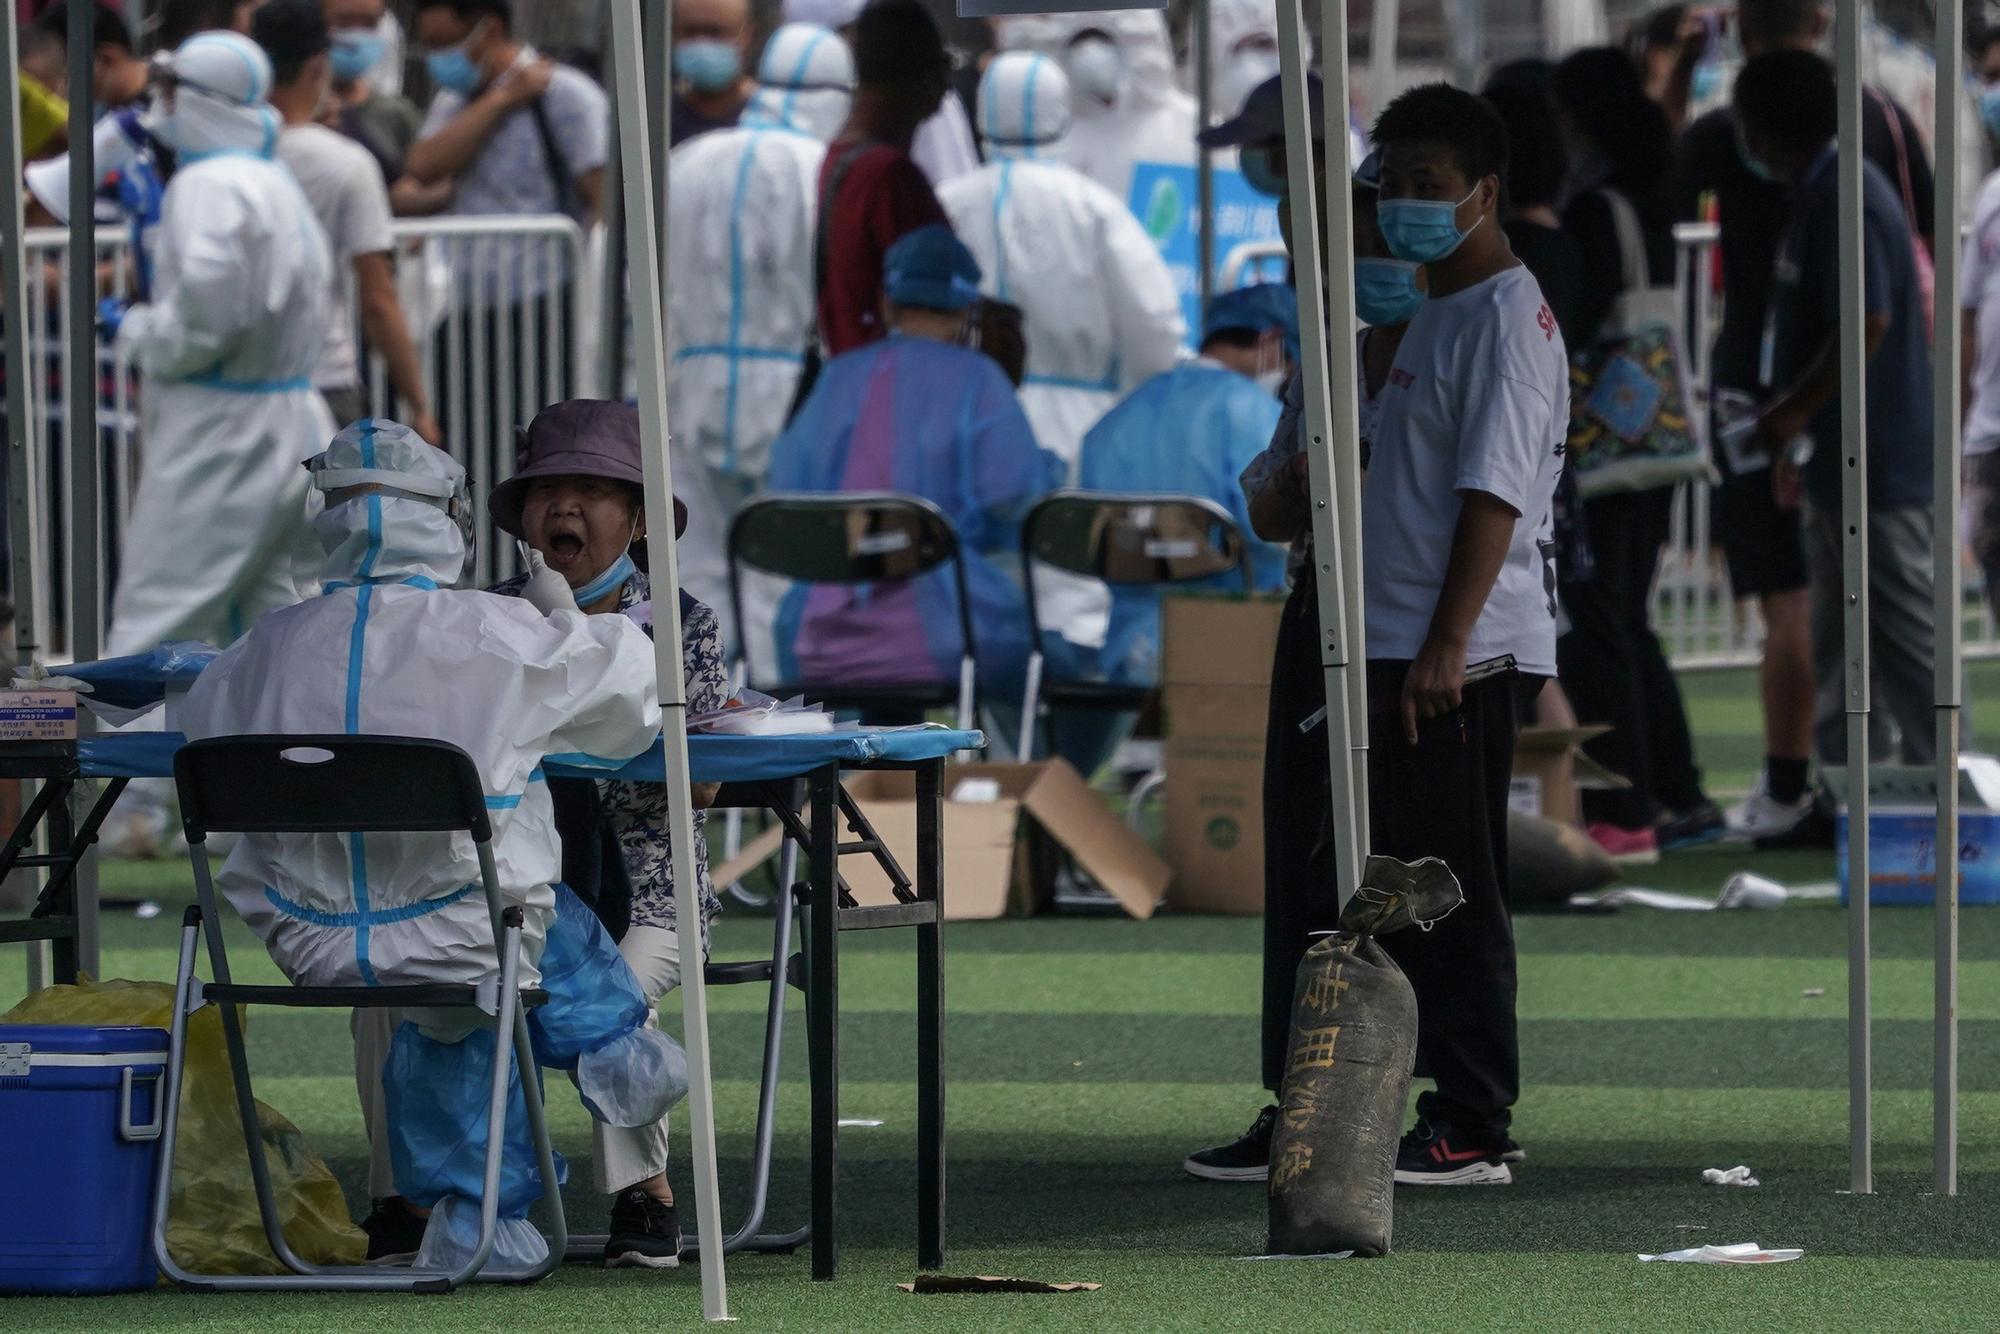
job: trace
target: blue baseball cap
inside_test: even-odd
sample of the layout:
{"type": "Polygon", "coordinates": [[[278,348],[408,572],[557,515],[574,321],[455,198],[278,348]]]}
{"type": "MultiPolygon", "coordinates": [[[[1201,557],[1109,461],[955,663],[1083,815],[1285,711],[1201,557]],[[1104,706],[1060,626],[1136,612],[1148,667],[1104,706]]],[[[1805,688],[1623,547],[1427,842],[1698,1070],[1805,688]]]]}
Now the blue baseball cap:
{"type": "Polygon", "coordinates": [[[1218,332],[1241,329],[1259,332],[1274,328],[1279,330],[1289,354],[1296,358],[1299,352],[1296,295],[1292,285],[1283,283],[1261,283],[1218,293],[1211,299],[1201,333],[1203,343],[1218,332]]]}
{"type": "Polygon", "coordinates": [[[979,299],[981,271],[972,254],[946,225],[931,224],[910,232],[891,245],[884,258],[884,290],[893,304],[947,312],[965,311],[979,299]]]}

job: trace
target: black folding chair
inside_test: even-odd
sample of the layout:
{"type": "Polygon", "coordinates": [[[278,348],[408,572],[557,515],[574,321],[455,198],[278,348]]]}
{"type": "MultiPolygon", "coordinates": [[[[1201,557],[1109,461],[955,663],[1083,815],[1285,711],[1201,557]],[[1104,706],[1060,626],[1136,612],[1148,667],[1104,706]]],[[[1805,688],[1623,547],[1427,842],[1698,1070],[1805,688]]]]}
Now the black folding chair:
{"type": "Polygon", "coordinates": [[[1033,757],[1037,734],[1052,707],[1133,712],[1143,707],[1158,687],[1096,680],[1044,680],[1046,665],[1041,649],[1042,629],[1034,576],[1038,564],[1124,586],[1185,584],[1239,570],[1246,594],[1254,588],[1249,544],[1227,511],[1214,501],[1191,495],[1164,493],[1107,493],[1066,490],[1049,495],[1031,510],[1023,524],[1022,549],[1032,648],[1027,670],[1019,754],[1024,761],[1033,757]]]}
{"type": "Polygon", "coordinates": [[[957,682],[880,684],[842,680],[783,682],[758,678],[747,656],[747,634],[739,630],[737,651],[743,682],[781,699],[804,693],[836,707],[905,709],[954,705],[959,728],[973,728],[977,702],[976,647],[965,566],[953,524],[934,503],[913,495],[886,492],[821,494],[777,493],[756,498],[740,509],[730,525],[727,543],[731,600],[738,627],[744,627],[740,567],[811,584],[870,584],[911,580],[948,564],[952,565],[961,645],[960,667],[957,682]]]}
{"type": "Polygon", "coordinates": [[[165,1120],[153,1217],[153,1244],[159,1266],[174,1283],[191,1290],[443,1292],[469,1281],[531,1283],[552,1271],[563,1256],[568,1235],[524,1011],[547,1001],[545,991],[519,986],[522,912],[501,902],[482,783],[471,758],[450,743],[429,739],[330,735],[264,735],[213,738],[188,744],[176,755],[175,774],[199,901],[184,916],[163,1108],[165,1120]],[[315,1265],[300,1258],[286,1242],[267,1167],[236,1006],[252,1004],[313,1008],[462,1007],[492,1015],[495,1042],[478,1246],[460,1269],[315,1265]],[[422,984],[357,987],[256,986],[232,984],[206,846],[209,832],[276,833],[466,832],[474,840],[497,950],[499,979],[469,985],[422,984]],[[262,1221],[271,1249],[291,1274],[258,1276],[196,1274],[181,1267],[169,1253],[167,1237],[180,1091],[186,1055],[187,1016],[210,1002],[219,1008],[262,1221]],[[510,1068],[518,1064],[531,1134],[537,1150],[552,1234],[548,1260],[528,1269],[487,1267],[495,1237],[510,1068]],[[215,980],[204,984],[194,976],[197,930],[204,931],[215,980]]]}

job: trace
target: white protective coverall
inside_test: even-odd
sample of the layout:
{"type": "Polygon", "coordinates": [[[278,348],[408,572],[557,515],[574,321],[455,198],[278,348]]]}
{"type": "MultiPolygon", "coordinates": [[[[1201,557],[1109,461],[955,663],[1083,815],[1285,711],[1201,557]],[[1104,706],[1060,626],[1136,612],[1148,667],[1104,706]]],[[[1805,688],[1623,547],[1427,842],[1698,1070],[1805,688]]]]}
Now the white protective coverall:
{"type": "MultiPolygon", "coordinates": [[[[334,733],[426,736],[450,741],[471,755],[487,788],[495,857],[503,899],[525,909],[523,983],[532,984],[562,865],[550,798],[540,767],[545,755],[578,753],[617,765],[643,752],[657,736],[660,720],[651,640],[627,617],[560,611],[545,617],[524,599],[449,588],[461,575],[468,545],[455,520],[435,504],[399,495],[366,495],[334,503],[311,521],[326,555],[322,596],[271,614],[201,673],[178,715],[189,738],[248,733],[334,733]]],[[[223,868],[217,883],[291,979],[308,986],[478,982],[498,969],[475,849],[463,835],[245,835],[223,868]]],[[[365,418],[341,433],[328,453],[329,467],[417,474],[457,482],[460,466],[398,424],[365,418]]]]}
{"type": "Polygon", "coordinates": [[[156,234],[152,300],[125,313],[117,337],[141,372],[143,461],[112,610],[107,650],[114,655],[140,653],[168,640],[199,640],[226,646],[266,611],[298,601],[293,565],[309,573],[314,554],[306,519],[306,476],[299,463],[324,447],[336,425],[311,381],[331,316],[332,263],[324,235],[290,173],[272,158],[280,117],[264,100],[272,79],[262,48],[234,33],[204,32],[189,38],[164,62],[180,83],[171,100],[160,98],[149,117],[152,133],[178,155],[156,234]]]}
{"type": "MultiPolygon", "coordinates": [[[[1062,458],[1072,485],[1084,434],[1132,388],[1174,365],[1185,327],[1173,278],[1145,230],[1111,193],[1060,159],[1070,127],[1068,82],[1059,63],[1044,54],[1010,51],[991,62],[980,84],[980,128],[990,158],[984,167],[945,186],[938,195],[955,231],[981,266],[983,292],[1022,307],[1029,356],[1019,398],[1040,446],[1062,458]]],[[[1093,648],[1103,642],[1109,595],[1101,584],[1043,568],[1036,573],[1043,623],[1075,644],[1093,648]]]]}
{"type": "MultiPolygon", "coordinates": [[[[1118,72],[1109,100],[1086,91],[1070,79],[1074,126],[1059,156],[1130,206],[1134,166],[1150,162],[1192,167],[1196,161],[1197,104],[1179,85],[1165,17],[1161,10],[1131,10],[1032,15],[996,20],[1002,49],[1036,51],[1068,64],[1076,58],[1071,45],[1081,33],[1103,32],[1116,48],[1118,72]]],[[[1143,216],[1145,201],[1133,210],[1143,216]]]]}
{"type": "MultiPolygon", "coordinates": [[[[539,1062],[569,1070],[594,1117],[664,1151],[666,1108],[685,1091],[685,1057],[656,1027],[638,984],[595,919],[566,889],[557,894],[561,852],[541,760],[570,752],[613,765],[650,746],[660,724],[651,643],[632,619],[563,609],[545,615],[526,599],[451,588],[468,558],[469,511],[462,466],[397,423],[366,418],[343,431],[313,466],[330,503],[311,523],[326,553],[322,596],[269,614],[201,674],[180,715],[189,738],[246,733],[334,733],[432,736],[470,754],[484,783],[502,901],[524,908],[522,984],[547,987],[550,1001],[527,1016],[539,1062]]],[[[499,969],[475,848],[465,834],[247,834],[228,858],[217,884],[292,980],[307,987],[480,982],[499,969]]],[[[372,1022],[356,1025],[358,1078],[376,1160],[395,1155],[393,1191],[433,1209],[418,1262],[452,1268],[468,1254],[477,1230],[478,1166],[486,1132],[485,1076],[493,1043],[472,1012],[455,1010],[364,1011],[372,1022]]],[[[512,1093],[496,1264],[533,1265],[547,1249],[525,1212],[540,1190],[518,1088],[512,1093]]]]}
{"type": "Polygon", "coordinates": [[[846,43],[826,27],[790,22],[770,36],[759,64],[759,84],[736,127],[692,137],[672,153],[669,242],[670,407],[677,484],[689,510],[688,528],[678,543],[682,586],[719,613],[726,639],[731,635],[725,544],[729,519],[762,483],[772,443],[784,427],[795,395],[807,345],[816,328],[814,258],[817,185],[826,145],[845,122],[855,76],[846,43]]]}
{"type": "Polygon", "coordinates": [[[1252,90],[1279,72],[1277,15],[1275,0],[1209,0],[1211,95],[1211,116],[1215,123],[1228,119],[1237,113],[1252,90]]]}

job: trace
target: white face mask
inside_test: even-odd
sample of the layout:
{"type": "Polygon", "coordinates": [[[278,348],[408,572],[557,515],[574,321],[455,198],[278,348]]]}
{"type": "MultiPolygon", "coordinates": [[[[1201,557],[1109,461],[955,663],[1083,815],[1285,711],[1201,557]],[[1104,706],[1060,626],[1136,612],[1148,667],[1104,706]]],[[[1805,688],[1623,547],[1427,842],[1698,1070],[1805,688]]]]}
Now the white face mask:
{"type": "Polygon", "coordinates": [[[1114,44],[1105,38],[1089,37],[1075,43],[1070,48],[1065,62],[1073,90],[1085,102],[1107,107],[1116,104],[1122,90],[1125,75],[1123,58],[1114,44]]]}

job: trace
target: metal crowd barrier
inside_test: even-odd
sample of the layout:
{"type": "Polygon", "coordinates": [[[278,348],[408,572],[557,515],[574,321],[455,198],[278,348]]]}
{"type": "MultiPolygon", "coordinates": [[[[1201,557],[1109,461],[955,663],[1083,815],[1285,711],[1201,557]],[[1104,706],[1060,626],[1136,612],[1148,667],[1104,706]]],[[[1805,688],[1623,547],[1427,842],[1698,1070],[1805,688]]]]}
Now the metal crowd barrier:
{"type": "MultiPolygon", "coordinates": [[[[513,425],[524,424],[544,403],[600,390],[589,374],[583,312],[599,277],[585,265],[583,233],[567,216],[413,219],[395,223],[399,287],[433,411],[446,428],[445,447],[467,467],[475,499],[481,502],[514,468],[513,425]],[[514,321],[495,313],[521,305],[533,313],[514,321]]],[[[63,432],[63,403],[70,376],[64,291],[69,263],[67,230],[38,227],[24,235],[29,281],[26,317],[30,455],[40,535],[36,577],[48,607],[44,642],[52,656],[64,655],[75,640],[75,613],[68,596],[66,519],[72,487],[63,432]]],[[[111,589],[144,454],[140,379],[125,358],[99,342],[95,368],[104,466],[103,578],[111,589]]],[[[130,236],[124,228],[103,227],[95,238],[101,292],[130,291],[130,236]]],[[[385,364],[370,352],[363,360],[364,399],[374,415],[398,416],[385,364]]],[[[510,543],[477,543],[473,575],[482,585],[518,571],[518,559],[510,543]]],[[[349,308],[360,323],[349,276],[349,308]]],[[[16,335],[10,312],[6,332],[16,335]]]]}
{"type": "MultiPolygon", "coordinates": [[[[572,219],[554,216],[415,219],[396,222],[399,286],[434,412],[445,426],[445,447],[466,466],[477,499],[514,471],[513,428],[559,397],[603,392],[589,364],[596,331],[585,315],[601,307],[602,273],[586,260],[584,236],[572,219]],[[519,321],[493,316],[534,293],[554,293],[519,321]]],[[[69,376],[63,286],[68,271],[67,232],[33,228],[26,236],[30,275],[27,318],[31,455],[43,541],[38,575],[50,606],[47,644],[59,655],[72,640],[74,614],[67,596],[65,523],[72,482],[64,467],[62,409],[69,376]]],[[[1734,598],[1712,526],[1712,488],[1694,482],[1679,487],[1655,591],[1655,626],[1674,666],[1682,670],[1755,664],[1763,632],[1753,603],[1734,598]]],[[[143,457],[137,375],[125,361],[100,345],[97,367],[99,429],[104,443],[106,517],[101,567],[110,586],[143,457]]],[[[1699,429],[1706,432],[1710,350],[1721,310],[1713,274],[1718,231],[1711,223],[1678,226],[1676,284],[1690,322],[1688,365],[1699,429]]],[[[2000,656],[2000,637],[1973,564],[1968,563],[1965,643],[1968,656],[2000,656]]],[[[127,232],[103,227],[95,238],[103,290],[126,290],[130,260],[127,232]]],[[[370,412],[398,415],[385,365],[372,351],[364,357],[363,383],[370,412]]],[[[517,572],[518,559],[510,544],[478,543],[473,576],[481,585],[517,572]]],[[[1247,246],[1228,258],[1236,281],[1271,257],[1247,246]]]]}

